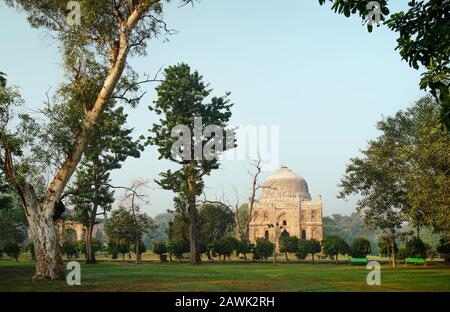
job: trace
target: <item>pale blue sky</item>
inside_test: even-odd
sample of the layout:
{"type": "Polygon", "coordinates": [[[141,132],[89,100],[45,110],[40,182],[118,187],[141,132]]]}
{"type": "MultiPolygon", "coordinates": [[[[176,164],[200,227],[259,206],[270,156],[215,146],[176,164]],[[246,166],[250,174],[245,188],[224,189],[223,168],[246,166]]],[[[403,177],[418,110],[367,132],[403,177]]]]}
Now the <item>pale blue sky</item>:
{"type": "MultiPolygon", "coordinates": [[[[245,0],[202,0],[198,5],[178,8],[176,1],[167,6],[166,23],[179,32],[167,42],[161,40],[151,42],[147,57],[131,59],[131,63],[138,72],[154,74],[158,68],[184,62],[200,72],[218,95],[231,90],[231,99],[234,103],[232,124],[280,125],[280,162],[306,178],[313,198],[319,193],[323,195],[325,216],[334,213],[350,214],[355,208],[354,200],[347,202],[336,198],[339,181],[350,158],[358,155],[360,149],[365,147],[368,140],[376,137],[375,123],[382,117],[409,106],[424,94],[418,88],[420,73],[410,68],[394,50],[396,35],[383,26],[369,34],[358,17],[346,18],[331,11],[329,7],[320,7],[317,0],[245,0]]],[[[41,106],[48,88],[55,89],[62,78],[61,62],[56,43],[41,30],[31,29],[24,16],[0,4],[0,70],[8,74],[9,83],[19,86],[29,108],[41,106]]],[[[249,161],[226,161],[220,169],[207,178],[207,194],[221,196],[223,188],[231,201],[235,198],[232,185],[238,189],[241,202],[245,202],[250,190],[249,161]]],[[[168,168],[168,162],[157,160],[156,149],[148,148],[140,158],[127,161],[122,169],[113,174],[113,184],[124,185],[139,177],[153,180],[162,171],[168,168]]],[[[154,99],[154,85],[144,86],[148,92],[137,109],[129,110],[129,124],[135,128],[136,136],[147,133],[156,116],[146,108],[154,99]]],[[[151,205],[144,209],[151,215],[156,215],[172,207],[172,192],[157,189],[155,183],[149,193],[151,205]]],[[[395,1],[394,11],[406,6],[406,1],[395,1]]]]}

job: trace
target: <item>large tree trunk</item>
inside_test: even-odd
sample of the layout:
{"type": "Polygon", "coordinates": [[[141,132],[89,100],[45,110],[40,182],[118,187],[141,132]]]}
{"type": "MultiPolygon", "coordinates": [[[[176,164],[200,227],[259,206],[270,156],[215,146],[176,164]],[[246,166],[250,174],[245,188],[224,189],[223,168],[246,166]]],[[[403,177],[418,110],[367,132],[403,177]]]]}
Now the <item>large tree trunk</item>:
{"type": "Polygon", "coordinates": [[[86,252],[86,263],[89,264],[96,263],[95,254],[92,247],[92,238],[93,226],[92,222],[86,226],[86,234],[85,238],[86,252]]]}
{"type": "Polygon", "coordinates": [[[395,239],[392,239],[391,246],[392,262],[392,266],[395,267],[396,267],[396,261],[395,244],[395,239]]]}
{"type": "Polygon", "coordinates": [[[27,217],[29,225],[30,233],[32,237],[35,249],[36,259],[36,271],[32,281],[59,280],[63,280],[65,276],[63,268],[63,263],[58,244],[59,242],[53,218],[53,213],[49,213],[50,209],[49,209],[40,205],[34,207],[30,206],[27,207],[30,213],[27,217]]]}
{"type": "Polygon", "coordinates": [[[199,258],[198,251],[198,239],[196,214],[195,207],[195,203],[194,205],[190,204],[188,210],[189,216],[190,248],[190,260],[192,264],[196,264],[201,262],[201,259],[199,258]]]}
{"type": "Polygon", "coordinates": [[[136,238],[136,264],[141,264],[142,262],[141,252],[140,247],[140,239],[138,238],[136,238]]]}

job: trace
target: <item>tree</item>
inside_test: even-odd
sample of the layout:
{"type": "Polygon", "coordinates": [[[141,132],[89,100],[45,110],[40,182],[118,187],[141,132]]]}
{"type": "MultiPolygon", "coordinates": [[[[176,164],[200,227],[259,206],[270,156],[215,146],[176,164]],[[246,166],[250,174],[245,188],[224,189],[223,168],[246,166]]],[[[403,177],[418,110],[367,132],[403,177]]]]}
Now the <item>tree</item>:
{"type": "Polygon", "coordinates": [[[161,262],[163,262],[162,255],[166,254],[168,252],[168,248],[167,247],[166,242],[162,241],[156,241],[154,245],[153,252],[158,255],[159,255],[160,261],[161,262]]]}
{"type": "Polygon", "coordinates": [[[17,243],[7,243],[3,248],[3,252],[7,254],[7,256],[14,259],[18,262],[20,260],[18,260],[20,253],[20,248],[17,243]]]}
{"type": "Polygon", "coordinates": [[[450,260],[450,239],[446,238],[448,237],[444,237],[440,239],[440,243],[438,247],[437,248],[437,252],[441,254],[442,255],[440,256],[444,258],[446,263],[449,264],[450,260]]]}
{"type": "Polygon", "coordinates": [[[164,189],[173,191],[177,194],[176,205],[181,210],[185,209],[189,218],[191,263],[201,263],[198,248],[198,237],[196,199],[204,190],[204,177],[220,167],[218,158],[221,152],[234,147],[234,140],[231,145],[223,135],[231,115],[231,105],[227,99],[229,92],[225,96],[208,98],[212,92],[202,80],[202,76],[197,71],[191,72],[189,65],[181,64],[164,69],[165,77],[163,81],[156,89],[158,98],[150,109],[155,111],[158,115],[162,115],[159,123],[153,125],[150,131],[154,134],[148,138],[148,143],[158,147],[159,158],[167,159],[182,167],[175,171],[169,170],[160,174],[161,178],[155,181],[164,189]]]}
{"type": "Polygon", "coordinates": [[[320,242],[314,239],[312,239],[308,241],[308,249],[309,253],[311,253],[312,257],[312,261],[314,264],[314,255],[317,253],[321,252],[321,246],[320,242]]]}
{"type": "Polygon", "coordinates": [[[345,255],[349,253],[350,249],[349,245],[342,238],[335,236],[329,236],[324,239],[322,243],[323,247],[323,251],[325,255],[331,258],[335,258],[336,263],[338,263],[338,258],[339,254],[345,255]]]}
{"type": "Polygon", "coordinates": [[[427,248],[423,241],[419,238],[415,237],[413,237],[408,240],[407,241],[405,245],[405,254],[407,257],[416,258],[425,258],[427,257],[426,252],[427,248]]]}
{"type": "Polygon", "coordinates": [[[250,242],[246,240],[237,241],[236,252],[238,256],[241,254],[243,255],[244,259],[244,261],[247,261],[247,254],[251,253],[253,247],[252,244],[248,243],[250,242]]]}
{"type": "MultiPolygon", "coordinates": [[[[73,27],[67,23],[66,1],[55,1],[5,0],[6,4],[21,10],[28,14],[28,20],[33,27],[47,29],[52,36],[58,40],[63,59],[66,81],[58,90],[58,98],[63,108],[75,108],[77,129],[61,141],[60,131],[54,131],[55,136],[50,136],[44,131],[42,135],[35,135],[32,141],[38,148],[41,142],[48,142],[41,147],[49,147],[50,155],[60,155],[62,160],[43,168],[50,158],[38,157],[20,132],[12,132],[6,126],[10,119],[10,109],[19,103],[17,97],[0,97],[0,142],[5,164],[5,171],[20,197],[29,224],[37,255],[35,280],[64,280],[64,273],[62,259],[59,251],[54,223],[55,207],[78,164],[87,145],[93,129],[109,100],[116,98],[127,103],[136,104],[140,97],[130,98],[130,94],[138,91],[139,84],[135,74],[127,64],[128,55],[144,55],[148,40],[166,30],[165,25],[161,18],[163,7],[161,0],[145,0],[110,2],[106,1],[82,1],[81,10],[81,25],[73,27]],[[29,181],[37,182],[42,180],[30,179],[30,173],[35,172],[43,174],[51,170],[53,177],[41,196],[37,191],[38,182],[33,185],[29,181]],[[65,148],[54,154],[56,146],[43,138],[59,139],[65,148]],[[31,158],[36,162],[26,162],[31,158]]],[[[28,121],[33,119],[27,116],[28,121]]]]}
{"type": "MultiPolygon", "coordinates": [[[[408,1],[409,8],[406,12],[402,11],[393,14],[386,20],[390,12],[388,8],[389,0],[379,0],[380,8],[380,18],[385,21],[390,30],[400,33],[397,42],[397,48],[403,60],[407,61],[410,66],[417,70],[421,66],[426,69],[422,75],[420,89],[429,89],[440,105],[440,112],[441,120],[449,130],[450,128],[450,47],[448,43],[450,39],[450,0],[408,1]]],[[[375,7],[368,6],[370,0],[318,0],[321,5],[327,2],[333,2],[332,10],[348,17],[352,14],[358,14],[364,21],[368,21],[368,16],[375,7]]],[[[369,31],[372,32],[372,22],[367,23],[369,31]]]]}
{"type": "MultiPolygon", "coordinates": [[[[198,218],[199,228],[199,239],[200,245],[206,246],[209,244],[214,244],[218,242],[228,235],[231,235],[233,231],[235,223],[235,216],[232,210],[224,205],[214,204],[210,204],[208,203],[201,206],[199,210],[198,218]]],[[[210,254],[208,249],[207,251],[208,259],[211,259],[210,254]]]]}
{"type": "Polygon", "coordinates": [[[36,256],[33,242],[30,242],[24,246],[24,250],[25,252],[29,252],[31,256],[31,260],[34,261],[36,260],[36,256]]]}
{"type": "Polygon", "coordinates": [[[366,239],[362,237],[360,237],[353,241],[353,242],[350,249],[350,253],[351,257],[356,258],[366,258],[371,252],[371,247],[370,242],[366,239]]]}
{"type": "Polygon", "coordinates": [[[122,254],[122,260],[124,263],[125,259],[125,255],[129,253],[130,251],[130,243],[123,239],[121,240],[110,240],[108,244],[108,252],[111,256],[112,259],[117,259],[119,253],[122,254]]]}
{"type": "Polygon", "coordinates": [[[105,108],[105,111],[94,128],[96,136],[92,138],[87,146],[82,160],[76,175],[76,182],[69,189],[67,193],[70,197],[70,203],[74,206],[73,210],[74,214],[72,218],[86,227],[86,234],[85,239],[87,252],[86,263],[96,263],[95,254],[92,249],[91,239],[94,226],[97,222],[97,216],[102,213],[98,212],[99,208],[103,210],[103,214],[111,210],[111,205],[114,201],[113,193],[111,189],[110,180],[110,174],[112,170],[120,169],[124,161],[130,156],[138,158],[143,147],[135,140],[131,136],[132,129],[125,128],[125,124],[127,116],[123,111],[123,107],[114,108],[112,104],[105,108]]]}
{"type": "MultiPolygon", "coordinates": [[[[152,231],[154,228],[151,218],[144,213],[135,212],[134,214],[129,210],[122,206],[120,206],[118,210],[113,211],[105,226],[105,233],[111,241],[113,241],[116,246],[122,250],[126,249],[130,252],[131,245],[134,244],[136,255],[136,262],[140,264],[140,260],[141,251],[139,250],[142,245],[136,247],[136,242],[141,242],[141,238],[143,234],[152,231]]],[[[118,252],[124,254],[120,251],[118,252]]]]}
{"type": "Polygon", "coordinates": [[[61,245],[61,249],[60,247],[61,253],[62,255],[66,255],[68,258],[70,260],[74,258],[78,258],[79,252],[79,244],[77,241],[65,240],[61,245]]]}
{"type": "Polygon", "coordinates": [[[299,259],[304,260],[307,256],[309,254],[309,250],[308,241],[304,239],[299,239],[298,242],[296,253],[296,257],[299,259]]]}
{"type": "Polygon", "coordinates": [[[289,253],[296,253],[298,248],[298,238],[295,236],[289,236],[285,237],[281,237],[280,242],[280,252],[284,252],[285,253],[286,261],[289,261],[288,254],[289,253]]]}
{"type": "Polygon", "coordinates": [[[388,236],[381,236],[378,242],[378,250],[380,255],[385,257],[389,257],[390,261],[394,265],[395,260],[398,253],[398,246],[395,240],[392,240],[392,238],[388,236]]]}
{"type": "MultiPolygon", "coordinates": [[[[362,197],[357,204],[357,212],[362,215],[367,226],[380,229],[384,235],[390,238],[390,248],[395,248],[395,240],[402,235],[401,228],[406,220],[418,229],[425,226],[432,226],[438,231],[445,233],[450,230],[448,226],[450,220],[445,208],[450,205],[449,198],[446,194],[450,178],[447,165],[450,160],[447,150],[450,143],[450,136],[436,126],[438,115],[437,103],[430,98],[425,98],[420,100],[412,107],[395,115],[379,122],[377,127],[382,133],[376,140],[369,142],[369,147],[361,152],[365,157],[352,159],[341,182],[341,191],[338,197],[345,198],[352,194],[357,194],[362,197]]],[[[395,265],[395,251],[390,251],[393,258],[392,264],[395,265]]]]}
{"type": "Polygon", "coordinates": [[[275,249],[275,244],[274,244],[268,240],[261,238],[260,238],[256,240],[256,245],[254,250],[254,254],[255,254],[259,257],[260,257],[264,258],[266,262],[268,261],[268,257],[272,256],[275,249]]]}
{"type": "Polygon", "coordinates": [[[234,250],[235,250],[236,244],[235,239],[231,237],[225,237],[213,243],[213,250],[219,257],[223,256],[223,261],[225,262],[226,261],[226,257],[230,257],[234,250]]]}
{"type": "Polygon", "coordinates": [[[189,244],[186,241],[182,240],[177,239],[169,241],[168,245],[168,249],[171,257],[171,255],[174,255],[178,260],[182,260],[183,254],[189,252],[190,250],[189,244]]]}

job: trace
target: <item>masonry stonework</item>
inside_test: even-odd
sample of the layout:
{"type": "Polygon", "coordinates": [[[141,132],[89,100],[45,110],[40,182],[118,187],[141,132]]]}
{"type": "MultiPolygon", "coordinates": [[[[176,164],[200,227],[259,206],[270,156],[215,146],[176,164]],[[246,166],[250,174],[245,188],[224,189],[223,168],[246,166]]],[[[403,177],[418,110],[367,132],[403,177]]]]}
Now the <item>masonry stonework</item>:
{"type": "Polygon", "coordinates": [[[311,196],[309,192],[307,183],[304,179],[286,167],[282,166],[276,173],[265,180],[260,198],[255,202],[250,225],[249,238],[251,243],[255,243],[257,238],[266,238],[275,243],[277,251],[279,250],[279,238],[285,236],[294,236],[304,239],[315,239],[321,241],[323,238],[323,229],[322,220],[323,216],[322,207],[322,199],[319,194],[317,200],[311,200],[311,196]]]}

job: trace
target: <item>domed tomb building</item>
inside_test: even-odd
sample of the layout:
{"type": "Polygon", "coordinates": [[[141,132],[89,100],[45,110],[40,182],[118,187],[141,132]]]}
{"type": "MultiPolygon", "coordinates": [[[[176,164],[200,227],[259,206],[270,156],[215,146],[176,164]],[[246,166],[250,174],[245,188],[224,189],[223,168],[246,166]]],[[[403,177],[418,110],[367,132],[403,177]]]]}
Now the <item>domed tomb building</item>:
{"type": "Polygon", "coordinates": [[[311,200],[311,198],[306,181],[301,177],[286,167],[284,166],[277,170],[275,174],[266,179],[263,184],[262,193],[260,197],[254,204],[252,221],[250,222],[249,235],[250,242],[255,243],[257,238],[265,238],[277,244],[276,245],[279,251],[279,238],[286,236],[294,236],[304,239],[315,239],[320,241],[323,239],[322,210],[322,199],[319,194],[317,200],[311,200]]]}

